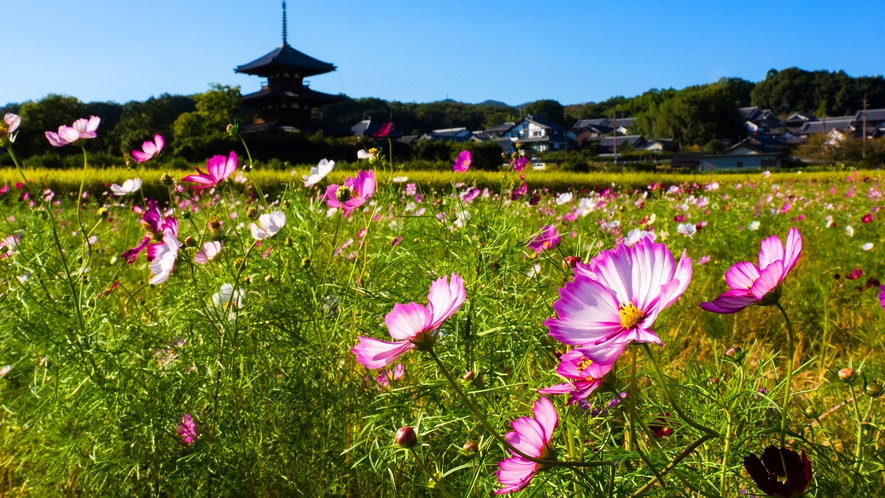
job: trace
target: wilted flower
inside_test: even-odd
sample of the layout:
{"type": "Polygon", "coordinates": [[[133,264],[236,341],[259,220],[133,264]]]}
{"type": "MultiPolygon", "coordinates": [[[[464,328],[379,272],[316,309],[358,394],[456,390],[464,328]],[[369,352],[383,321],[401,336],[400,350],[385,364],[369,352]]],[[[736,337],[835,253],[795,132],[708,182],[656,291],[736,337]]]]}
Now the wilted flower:
{"type": "Polygon", "coordinates": [[[333,170],[335,166],[335,162],[322,159],[316,167],[312,167],[309,175],[302,175],[304,186],[309,187],[317,184],[333,170]]]}
{"type": "Polygon", "coordinates": [[[432,348],[437,338],[436,330],[460,308],[466,298],[463,281],[457,274],[452,274],[450,283],[445,276],[436,280],[431,284],[428,296],[428,307],[414,303],[404,304],[396,303],[392,311],[384,317],[390,335],[398,342],[388,342],[366,337],[358,336],[359,344],[350,350],[357,356],[357,361],[369,369],[379,369],[391,364],[402,354],[413,349],[426,350],[432,348]]]}
{"type": "Polygon", "coordinates": [[[655,243],[648,238],[644,238],[632,247],[620,246],[616,249],[602,251],[587,264],[579,264],[575,270],[575,278],[559,290],[560,298],[553,304],[558,318],[551,318],[544,322],[553,337],[563,343],[578,346],[586,357],[602,364],[613,362],[630,342],[663,344],[661,339],[651,330],[660,312],[674,303],[683,294],[691,279],[691,259],[683,252],[678,265],[666,245],[655,243]]]}
{"type": "Polygon", "coordinates": [[[71,127],[62,124],[58,129],[58,133],[48,131],[44,132],[47,139],[53,147],[61,147],[67,145],[73,145],[80,146],[88,139],[97,138],[96,131],[100,123],[100,118],[92,116],[87,120],[85,118],[75,121],[71,127]]]}
{"type": "Polygon", "coordinates": [[[236,169],[238,164],[237,157],[233,150],[228,157],[217,155],[209,159],[206,164],[207,171],[203,172],[199,167],[194,167],[198,174],[186,176],[180,180],[183,182],[196,183],[190,188],[201,189],[212,187],[216,187],[233,174],[236,169]]]}
{"type": "Polygon", "coordinates": [[[193,444],[199,436],[199,431],[195,422],[191,415],[186,413],[182,417],[179,422],[177,430],[179,436],[182,442],[183,443],[189,446],[193,444]]]}
{"type": "Polygon", "coordinates": [[[457,157],[453,166],[453,171],[460,173],[466,172],[470,167],[473,160],[471,152],[467,150],[463,150],[457,157]]]}
{"type": "Polygon", "coordinates": [[[804,450],[799,454],[789,449],[770,446],[763,453],[761,459],[752,454],[744,458],[744,466],[747,472],[764,494],[784,498],[793,498],[802,494],[806,489],[812,478],[812,468],[804,450]]]}
{"type": "Polygon", "coordinates": [[[791,228],[788,234],[785,246],[775,234],[762,241],[758,259],[758,266],[748,262],[740,262],[733,265],[725,274],[725,279],[731,290],[718,296],[713,302],[700,303],[701,308],[707,311],[723,314],[735,313],[751,305],[771,305],[776,303],[779,299],[781,285],[787,275],[797,263],[802,247],[802,238],[796,228],[791,228]]]}
{"type": "Polygon", "coordinates": [[[138,191],[142,185],[142,181],[138,178],[125,180],[122,186],[116,184],[112,184],[110,188],[112,192],[115,196],[121,197],[134,192],[138,191]]]}
{"type": "Polygon", "coordinates": [[[280,231],[286,222],[286,215],[281,211],[274,211],[269,214],[262,214],[259,218],[259,224],[250,223],[250,230],[254,239],[258,240],[262,240],[273,236],[280,231]]]}
{"type": "MultiPolygon", "coordinates": [[[[552,403],[544,396],[534,403],[534,418],[521,417],[511,423],[514,431],[506,434],[507,442],[524,454],[534,458],[555,461],[557,454],[552,444],[553,434],[558,422],[558,415],[552,403]]],[[[498,480],[504,486],[494,493],[498,494],[505,494],[522,490],[530,483],[536,472],[547,468],[542,464],[538,464],[519,455],[511,449],[510,451],[513,456],[498,463],[499,469],[496,473],[498,480]]]]}
{"type": "Polygon", "coordinates": [[[141,163],[145,162],[159,155],[164,146],[164,139],[160,134],[156,134],[153,142],[149,141],[145,141],[142,146],[142,151],[134,150],[132,151],[132,155],[136,162],[141,163]]]}

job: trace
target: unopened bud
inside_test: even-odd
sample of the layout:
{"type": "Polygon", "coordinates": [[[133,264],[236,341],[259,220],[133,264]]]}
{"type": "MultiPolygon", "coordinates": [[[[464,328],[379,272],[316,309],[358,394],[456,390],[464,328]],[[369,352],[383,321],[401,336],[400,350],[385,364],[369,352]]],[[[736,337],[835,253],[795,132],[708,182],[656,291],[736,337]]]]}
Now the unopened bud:
{"type": "Polygon", "coordinates": [[[883,393],[883,388],[880,384],[876,383],[871,383],[866,386],[865,390],[866,394],[874,398],[880,397],[883,393]]]}
{"type": "Polygon", "coordinates": [[[473,456],[478,452],[479,448],[476,442],[471,441],[467,441],[462,445],[461,451],[464,455],[469,456],[473,456]]]}
{"type": "Polygon", "coordinates": [[[470,382],[475,376],[475,371],[470,371],[466,372],[461,379],[465,382],[470,382]]]}
{"type": "Polygon", "coordinates": [[[411,427],[405,426],[398,430],[395,436],[395,442],[400,446],[406,448],[411,448],[415,446],[417,442],[417,436],[415,432],[411,427]]]}
{"type": "MultiPolygon", "coordinates": [[[[246,285],[250,285],[252,282],[252,280],[250,276],[245,276],[243,279],[244,284],[246,285]]],[[[241,260],[237,260],[238,266],[243,262],[241,260]]]]}
{"type": "Polygon", "coordinates": [[[226,127],[226,132],[231,136],[238,134],[238,124],[236,123],[231,123],[233,124],[228,124],[226,127]]]}
{"type": "Polygon", "coordinates": [[[838,371],[838,376],[840,380],[847,383],[851,383],[856,377],[856,371],[852,368],[845,368],[838,371]]]}
{"type": "Polygon", "coordinates": [[[346,202],[352,198],[352,192],[350,188],[345,186],[340,186],[336,191],[335,196],[338,201],[342,203],[346,202]]]}
{"type": "Polygon", "coordinates": [[[184,246],[187,247],[193,247],[197,245],[196,240],[193,236],[189,236],[185,238],[184,242],[184,246]]]}
{"type": "Polygon", "coordinates": [[[108,218],[110,213],[109,212],[106,207],[102,207],[98,209],[98,213],[103,219],[107,219],[108,218]]]}
{"type": "Polygon", "coordinates": [[[563,261],[563,268],[567,270],[570,269],[574,269],[577,265],[577,264],[581,263],[581,258],[577,256],[566,256],[563,261]]]}
{"type": "Polygon", "coordinates": [[[252,165],[250,164],[244,164],[242,169],[243,169],[244,172],[250,172],[252,169],[252,165]]]}
{"type": "Polygon", "coordinates": [[[284,245],[287,247],[291,247],[293,242],[293,240],[291,236],[287,236],[284,242],[284,245]]]}
{"type": "Polygon", "coordinates": [[[174,179],[170,174],[166,173],[164,173],[160,178],[161,183],[162,183],[167,186],[170,186],[174,184],[174,179]]]}
{"type": "Polygon", "coordinates": [[[301,267],[306,269],[310,267],[311,262],[310,258],[306,257],[302,258],[301,267]]]}
{"type": "Polygon", "coordinates": [[[267,275],[264,277],[264,281],[268,283],[272,283],[274,280],[274,276],[272,275],[267,275]]]}
{"type": "Polygon", "coordinates": [[[180,217],[185,220],[189,220],[192,216],[192,214],[190,210],[185,210],[180,212],[180,217]]]}

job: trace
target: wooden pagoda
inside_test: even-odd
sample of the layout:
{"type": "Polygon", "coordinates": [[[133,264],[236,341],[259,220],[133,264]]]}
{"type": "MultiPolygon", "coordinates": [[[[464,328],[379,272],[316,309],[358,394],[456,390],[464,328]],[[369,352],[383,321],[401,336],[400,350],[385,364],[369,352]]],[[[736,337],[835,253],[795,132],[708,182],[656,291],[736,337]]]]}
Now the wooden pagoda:
{"type": "Polygon", "coordinates": [[[312,116],[314,108],[341,101],[346,98],[342,95],[333,95],[311,90],[304,82],[303,78],[332,72],[337,68],[333,65],[313,58],[291,47],[287,41],[286,1],[283,1],[283,42],[277,49],[254,61],[236,68],[234,72],[259,76],[266,78],[266,82],[259,91],[243,96],[243,104],[256,111],[252,123],[242,127],[243,132],[258,132],[272,130],[291,132],[296,131],[317,131],[323,127],[312,116]]]}

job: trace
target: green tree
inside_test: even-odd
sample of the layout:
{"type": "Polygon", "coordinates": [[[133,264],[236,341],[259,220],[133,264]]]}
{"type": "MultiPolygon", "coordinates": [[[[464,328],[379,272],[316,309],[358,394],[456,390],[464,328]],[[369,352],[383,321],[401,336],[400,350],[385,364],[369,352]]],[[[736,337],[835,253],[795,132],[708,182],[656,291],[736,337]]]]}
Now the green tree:
{"type": "Polygon", "coordinates": [[[158,97],[152,97],[143,102],[133,101],[122,106],[120,121],[114,129],[110,136],[114,144],[114,153],[129,153],[133,150],[139,148],[144,141],[151,139],[154,135],[159,134],[164,137],[166,143],[171,145],[175,140],[173,125],[177,118],[184,113],[196,111],[195,99],[191,97],[179,96],[164,94],[158,97]]]}
{"type": "Polygon", "coordinates": [[[558,101],[552,100],[538,100],[527,105],[523,110],[525,114],[536,115],[542,115],[546,117],[552,122],[562,127],[567,129],[571,127],[573,123],[568,123],[565,117],[565,109],[558,101]]]}
{"type": "Polygon", "coordinates": [[[218,151],[218,146],[227,141],[226,126],[231,123],[237,122],[241,123],[245,122],[247,114],[242,105],[239,85],[234,87],[215,84],[212,89],[202,94],[194,96],[196,110],[192,112],[187,112],[180,115],[173,124],[174,144],[174,150],[175,154],[190,160],[199,160],[218,151]]]}
{"type": "MultiPolygon", "coordinates": [[[[27,102],[21,105],[20,112],[22,123],[15,149],[21,157],[26,157],[53,152],[72,154],[76,152],[71,147],[58,149],[50,145],[44,135],[45,131],[57,131],[60,125],[70,126],[75,120],[89,117],[87,105],[74,97],[55,94],[51,94],[36,102],[27,102]]],[[[100,127],[98,133],[103,133],[106,129],[100,127]]]]}

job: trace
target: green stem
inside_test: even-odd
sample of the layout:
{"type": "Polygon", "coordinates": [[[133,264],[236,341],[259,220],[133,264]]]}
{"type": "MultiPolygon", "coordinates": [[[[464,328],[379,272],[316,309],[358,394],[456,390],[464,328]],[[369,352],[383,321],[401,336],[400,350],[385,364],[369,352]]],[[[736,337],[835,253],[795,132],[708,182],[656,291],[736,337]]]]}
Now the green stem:
{"type": "Polygon", "coordinates": [[[685,415],[677,403],[675,398],[669,388],[664,375],[657,360],[648,344],[643,343],[642,346],[652,362],[659,380],[667,398],[679,417],[688,425],[708,435],[715,437],[719,437],[719,433],[712,429],[695,422],[685,415]]]}
{"type": "Polygon", "coordinates": [[[435,473],[431,471],[421,459],[417,453],[414,448],[409,448],[411,453],[419,465],[426,474],[431,478],[438,488],[443,495],[448,498],[454,498],[446,490],[442,485],[438,478],[436,477],[435,473]]]}
{"type": "Polygon", "coordinates": [[[854,402],[853,404],[856,418],[857,430],[855,456],[855,472],[861,472],[863,465],[863,420],[860,415],[859,402],[855,396],[855,392],[853,385],[849,384],[850,391],[854,402]]]}
{"type": "Polygon", "coordinates": [[[662,477],[657,471],[648,458],[640,449],[636,433],[636,413],[635,408],[636,386],[636,347],[631,347],[631,361],[632,365],[631,372],[631,379],[629,395],[630,431],[630,443],[634,446],[636,451],[640,458],[662,484],[664,483],[662,477]]]}
{"type": "MultiPolygon", "coordinates": [[[[686,448],[684,451],[666,466],[662,470],[660,474],[662,476],[666,475],[671,470],[680,462],[688,456],[701,445],[707,441],[716,438],[717,434],[706,434],[686,448]]],[[[639,497],[649,490],[658,480],[657,476],[650,479],[644,486],[635,492],[632,496],[639,497]]]]}
{"type": "Polygon", "coordinates": [[[242,136],[238,134],[237,136],[241,141],[246,151],[249,162],[249,174],[252,179],[252,183],[256,190],[259,196],[267,211],[270,212],[270,208],[264,195],[260,187],[251,172],[254,170],[254,162],[251,155],[250,151],[245,141],[242,136]]]}
{"type": "Polygon", "coordinates": [[[774,303],[783,315],[786,322],[788,334],[788,348],[787,371],[784,400],[781,419],[780,444],[781,448],[785,448],[785,444],[787,429],[787,416],[791,393],[791,387],[793,371],[794,347],[794,331],[790,320],[780,303],[774,303]]]}

